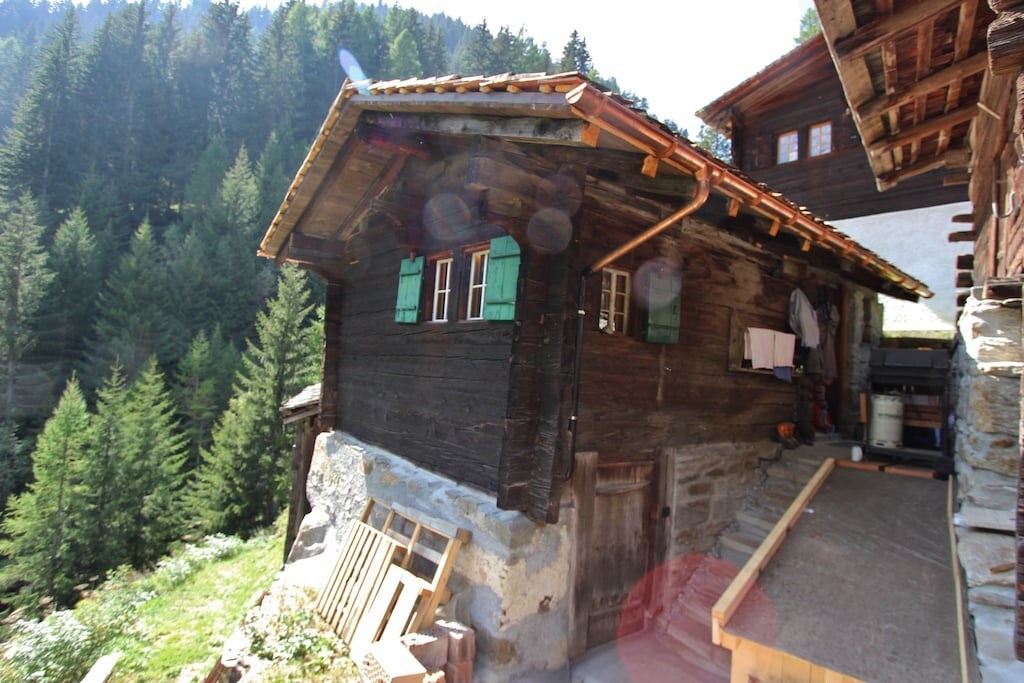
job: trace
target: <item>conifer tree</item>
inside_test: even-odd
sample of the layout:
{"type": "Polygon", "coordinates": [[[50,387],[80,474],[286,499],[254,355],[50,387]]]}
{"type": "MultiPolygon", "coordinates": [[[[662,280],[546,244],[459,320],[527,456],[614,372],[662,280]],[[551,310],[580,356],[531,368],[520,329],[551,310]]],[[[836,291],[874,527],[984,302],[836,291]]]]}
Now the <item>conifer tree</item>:
{"type": "Polygon", "coordinates": [[[47,257],[40,242],[43,230],[38,220],[36,204],[26,192],[14,204],[0,203],[0,391],[0,423],[10,423],[33,406],[25,404],[29,392],[24,383],[27,373],[24,358],[37,341],[36,318],[53,275],[46,265],[47,257]]]}
{"type": "Polygon", "coordinates": [[[76,11],[69,5],[59,21],[50,32],[27,91],[15,111],[12,124],[6,132],[3,145],[0,149],[0,187],[13,196],[27,190],[37,198],[42,212],[48,216],[51,208],[69,206],[77,185],[75,174],[79,158],[76,151],[78,112],[76,102],[80,78],[80,56],[78,44],[78,24],[76,11]]]}
{"type": "Polygon", "coordinates": [[[260,197],[260,210],[256,219],[257,226],[268,226],[278,208],[291,180],[291,171],[298,166],[299,159],[290,159],[289,148],[282,136],[276,131],[272,131],[257,161],[255,173],[260,197]]]}
{"type": "Polygon", "coordinates": [[[193,504],[202,525],[206,530],[233,533],[246,533],[271,522],[287,499],[290,470],[290,440],[281,423],[279,408],[283,401],[314,378],[318,369],[317,357],[311,357],[311,336],[320,337],[321,331],[308,322],[312,310],[304,274],[291,266],[282,269],[276,296],[258,317],[256,340],[249,345],[236,378],[235,393],[213,431],[211,448],[203,456],[203,463],[198,476],[193,504]]]}
{"type": "Polygon", "coordinates": [[[462,38],[455,52],[454,64],[457,71],[464,74],[483,75],[488,75],[494,72],[491,53],[491,45],[493,38],[485,20],[465,33],[462,38]]]}
{"type": "Polygon", "coordinates": [[[125,404],[118,429],[122,435],[123,450],[118,465],[121,487],[119,494],[124,506],[119,515],[125,524],[121,530],[127,542],[128,560],[133,566],[141,566],[160,557],[172,541],[179,537],[185,520],[180,504],[186,454],[185,441],[179,432],[180,426],[174,416],[174,405],[156,361],[151,357],[125,395],[125,404]]]}
{"type": "Polygon", "coordinates": [[[390,65],[389,72],[391,78],[406,78],[421,77],[423,73],[422,65],[419,59],[419,49],[409,29],[403,29],[391,44],[389,55],[390,65]]]}
{"type": "Polygon", "coordinates": [[[128,562],[126,529],[129,523],[123,512],[127,507],[122,500],[124,494],[121,464],[127,447],[124,426],[128,407],[126,397],[127,388],[121,368],[115,365],[97,392],[96,411],[90,422],[89,444],[79,466],[80,478],[73,491],[81,511],[77,532],[74,539],[76,553],[89,576],[99,575],[108,569],[128,562]]]}
{"type": "Polygon", "coordinates": [[[188,351],[179,364],[174,383],[174,392],[190,453],[191,469],[198,469],[200,453],[209,448],[212,429],[217,416],[224,411],[231,393],[231,384],[241,358],[235,348],[224,339],[218,326],[210,336],[201,330],[193,339],[188,351]]]}
{"type": "Polygon", "coordinates": [[[0,584],[10,587],[22,582],[19,598],[20,604],[31,605],[41,596],[52,597],[66,605],[73,597],[73,588],[82,578],[80,565],[73,553],[72,537],[76,512],[72,491],[82,452],[88,448],[89,417],[85,401],[76,381],[72,379],[40,436],[33,454],[33,469],[35,480],[26,492],[12,498],[2,527],[7,539],[0,541],[0,553],[10,559],[0,572],[0,584]]]}
{"type": "Polygon", "coordinates": [[[593,66],[589,52],[587,48],[585,39],[575,30],[573,30],[567,43],[564,47],[561,59],[558,65],[559,69],[563,71],[576,71],[586,76],[591,70],[593,66]]]}
{"type": "Polygon", "coordinates": [[[212,204],[221,183],[231,164],[230,153],[223,139],[219,136],[213,138],[202,152],[199,158],[194,172],[189,179],[184,192],[186,221],[195,224],[201,219],[212,204]]]}
{"type": "Polygon", "coordinates": [[[180,354],[180,336],[171,313],[169,302],[169,289],[162,257],[149,225],[144,222],[134,234],[128,251],[120,260],[108,279],[99,297],[100,313],[95,325],[93,340],[89,344],[89,369],[93,385],[114,365],[120,365],[129,379],[136,377],[150,356],[156,356],[159,361],[166,362],[180,354]]]}
{"type": "Polygon", "coordinates": [[[85,356],[85,342],[94,318],[101,277],[99,251],[84,212],[77,207],[60,226],[55,234],[49,260],[54,277],[42,307],[41,316],[43,323],[37,355],[44,361],[62,385],[75,369],[80,369],[85,356]]]}

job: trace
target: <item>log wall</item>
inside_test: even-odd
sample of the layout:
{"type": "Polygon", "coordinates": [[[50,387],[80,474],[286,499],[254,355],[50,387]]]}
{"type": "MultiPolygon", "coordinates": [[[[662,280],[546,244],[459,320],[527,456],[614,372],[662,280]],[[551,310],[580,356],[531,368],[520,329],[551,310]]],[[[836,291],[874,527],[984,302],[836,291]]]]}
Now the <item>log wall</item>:
{"type": "Polygon", "coordinates": [[[805,83],[795,84],[792,90],[743,113],[743,123],[734,130],[742,154],[734,161],[742,169],[794,201],[807,207],[827,221],[917,208],[967,200],[964,186],[942,187],[943,170],[910,179],[883,193],[879,192],[837,76],[831,71],[826,79],[812,84],[805,83]],[[827,121],[832,123],[832,154],[808,158],[810,126],[827,121]],[[799,131],[800,159],[780,166],[776,161],[778,135],[795,129],[799,131]]]}
{"type": "MultiPolygon", "coordinates": [[[[410,253],[398,245],[394,229],[384,224],[360,237],[359,262],[347,275],[341,307],[338,428],[434,471],[488,491],[496,491],[509,377],[509,360],[513,329],[512,323],[483,321],[439,323],[397,324],[394,319],[400,261],[410,253]]],[[[493,226],[477,235],[481,240],[499,236],[503,233],[493,226]]],[[[427,244],[421,252],[428,254],[444,245],[427,244]]],[[[453,294],[461,289],[453,278],[453,294]]]]}
{"type": "MultiPolygon", "coordinates": [[[[764,327],[786,331],[789,296],[800,281],[784,274],[783,259],[697,220],[688,219],[613,265],[633,272],[633,301],[628,334],[608,334],[598,329],[597,314],[600,298],[600,277],[594,276],[589,283],[581,393],[579,451],[626,452],[720,442],[753,442],[771,438],[776,422],[793,420],[799,385],[782,382],[770,374],[728,369],[731,325],[734,317],[740,327],[764,327]],[[683,277],[679,344],[644,343],[639,332],[644,287],[643,275],[653,264],[679,268],[683,277]]],[[[591,185],[580,222],[583,262],[592,262],[641,228],[656,222],[662,216],[614,202],[612,196],[602,196],[600,187],[591,185]]],[[[808,280],[804,290],[817,286],[808,280]]]]}

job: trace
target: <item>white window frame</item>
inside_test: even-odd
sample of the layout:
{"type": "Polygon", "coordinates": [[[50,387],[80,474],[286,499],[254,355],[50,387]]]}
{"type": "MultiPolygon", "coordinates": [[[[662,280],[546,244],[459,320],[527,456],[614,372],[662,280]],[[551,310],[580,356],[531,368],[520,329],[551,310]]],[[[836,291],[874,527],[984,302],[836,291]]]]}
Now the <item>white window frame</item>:
{"type": "Polygon", "coordinates": [[[434,284],[432,292],[432,301],[430,322],[448,322],[448,306],[451,296],[451,278],[454,259],[450,257],[437,259],[433,262],[434,272],[434,284]],[[442,271],[444,275],[442,280],[442,271]]]}
{"type": "Polygon", "coordinates": [[[466,315],[466,320],[483,320],[485,304],[488,267],[489,263],[489,248],[469,252],[470,268],[468,283],[466,315]],[[474,311],[474,295],[479,291],[478,310],[474,311]]]}
{"type": "Polygon", "coordinates": [[[799,132],[796,130],[789,130],[778,135],[776,150],[776,159],[778,165],[795,162],[799,159],[799,132]]]}
{"type": "Polygon", "coordinates": [[[625,334],[628,329],[631,288],[631,272],[611,267],[602,268],[601,297],[598,326],[602,331],[612,334],[625,334]],[[621,316],[621,328],[616,325],[616,319],[621,316]]]}
{"type": "Polygon", "coordinates": [[[831,122],[827,121],[818,124],[812,125],[809,130],[808,140],[809,148],[808,153],[810,157],[824,156],[832,152],[832,135],[831,122]]]}

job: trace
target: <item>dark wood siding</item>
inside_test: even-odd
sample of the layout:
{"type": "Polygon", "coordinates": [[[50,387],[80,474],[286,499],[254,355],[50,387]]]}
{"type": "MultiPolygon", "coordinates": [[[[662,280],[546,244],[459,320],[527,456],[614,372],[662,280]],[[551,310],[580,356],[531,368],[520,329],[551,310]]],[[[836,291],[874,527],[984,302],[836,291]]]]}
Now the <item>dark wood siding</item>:
{"type": "Polygon", "coordinates": [[[743,125],[735,131],[742,157],[734,160],[741,169],[827,220],[834,220],[930,206],[967,200],[964,186],[942,187],[943,171],[932,172],[903,182],[886,192],[879,192],[837,77],[832,71],[828,79],[812,84],[801,84],[791,92],[762,103],[742,114],[743,125]],[[809,127],[827,121],[832,123],[832,154],[809,158],[809,127]],[[796,129],[799,134],[800,157],[798,161],[780,165],[776,163],[777,135],[796,129]]]}
{"type": "MultiPolygon", "coordinates": [[[[795,283],[772,275],[780,268],[781,258],[728,237],[719,229],[688,219],[614,264],[633,272],[633,303],[628,334],[607,334],[598,330],[596,315],[600,300],[600,276],[590,278],[584,345],[578,451],[631,452],[692,444],[765,440],[772,435],[775,422],[792,419],[797,387],[768,375],[727,370],[731,316],[736,315],[743,326],[757,326],[785,330],[788,299],[795,283]],[[683,275],[679,344],[656,344],[641,342],[637,327],[642,308],[645,270],[657,263],[676,265],[683,275]]],[[[661,215],[627,215],[589,188],[581,224],[584,259],[590,263],[643,227],[657,222],[661,215]]]]}
{"type": "MultiPolygon", "coordinates": [[[[361,237],[360,260],[347,275],[342,296],[340,340],[339,405],[338,427],[372,444],[378,445],[436,472],[490,491],[496,491],[508,386],[513,323],[484,321],[439,323],[399,324],[394,321],[399,265],[409,252],[399,247],[394,231],[383,225],[361,237]]],[[[493,238],[501,233],[493,228],[479,239],[493,238]]]]}

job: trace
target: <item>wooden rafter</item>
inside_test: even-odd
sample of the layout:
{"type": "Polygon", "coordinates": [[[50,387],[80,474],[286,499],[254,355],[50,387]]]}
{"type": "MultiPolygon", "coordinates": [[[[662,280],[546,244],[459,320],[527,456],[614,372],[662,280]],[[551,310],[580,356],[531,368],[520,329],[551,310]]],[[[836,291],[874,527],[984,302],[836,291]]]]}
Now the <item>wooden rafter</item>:
{"type": "Polygon", "coordinates": [[[878,178],[879,189],[883,191],[891,188],[903,181],[940,168],[965,168],[968,162],[969,155],[966,149],[958,148],[948,150],[940,155],[927,157],[905,167],[883,175],[878,178]]]}
{"type": "Polygon", "coordinates": [[[919,124],[908,128],[898,134],[885,137],[870,144],[868,150],[874,154],[880,154],[892,150],[963,123],[970,120],[976,116],[978,111],[976,104],[970,103],[941,116],[926,120],[919,124]]]}
{"type": "MultiPolygon", "coordinates": [[[[918,27],[917,38],[917,54],[915,76],[916,82],[920,82],[927,77],[931,69],[931,54],[933,46],[934,22],[927,21],[918,27]]],[[[927,92],[914,99],[913,126],[918,124],[927,116],[927,92]]],[[[912,142],[910,165],[917,163],[920,150],[920,142],[912,142]]]]}
{"type": "Polygon", "coordinates": [[[850,34],[836,41],[834,50],[841,61],[848,61],[861,57],[878,48],[886,41],[894,39],[904,32],[917,26],[923,21],[930,19],[959,5],[964,0],[920,0],[919,2],[906,6],[901,10],[888,16],[884,16],[856,30],[850,34]]]}
{"type": "Polygon", "coordinates": [[[962,79],[985,70],[987,63],[987,54],[980,52],[965,59],[933,73],[891,95],[882,95],[869,100],[856,108],[859,117],[864,118],[879,115],[888,110],[902,106],[918,98],[922,98],[931,92],[947,86],[962,79]]]}

